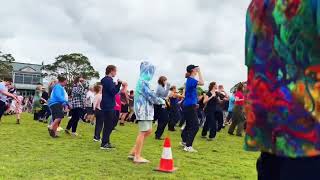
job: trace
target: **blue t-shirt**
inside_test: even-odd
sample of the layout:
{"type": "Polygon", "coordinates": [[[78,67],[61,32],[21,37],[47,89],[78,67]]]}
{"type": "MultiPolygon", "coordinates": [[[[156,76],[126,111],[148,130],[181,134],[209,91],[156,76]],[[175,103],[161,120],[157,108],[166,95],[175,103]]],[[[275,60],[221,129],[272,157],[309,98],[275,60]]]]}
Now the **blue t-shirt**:
{"type": "Polygon", "coordinates": [[[235,101],[235,99],[234,95],[232,95],[229,100],[229,103],[228,112],[232,112],[233,110],[234,105],[235,101]]]}
{"type": "Polygon", "coordinates": [[[196,105],[198,101],[197,90],[198,81],[195,79],[191,77],[187,78],[186,84],[185,95],[184,106],[191,106],[196,105]]]}

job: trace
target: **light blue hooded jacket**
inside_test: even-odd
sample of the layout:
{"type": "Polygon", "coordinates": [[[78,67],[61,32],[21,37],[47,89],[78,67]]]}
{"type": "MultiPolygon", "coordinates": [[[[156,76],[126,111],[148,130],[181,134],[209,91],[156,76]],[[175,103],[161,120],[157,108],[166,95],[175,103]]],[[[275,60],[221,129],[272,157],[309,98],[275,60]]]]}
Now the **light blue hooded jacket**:
{"type": "Polygon", "coordinates": [[[140,77],[137,83],[135,95],[134,100],[134,108],[137,121],[138,120],[153,120],[154,118],[154,104],[161,105],[161,104],[165,104],[165,101],[159,97],[157,97],[155,93],[150,89],[150,81],[151,81],[153,77],[155,72],[155,68],[151,63],[147,62],[142,62],[140,66],[140,77]]]}

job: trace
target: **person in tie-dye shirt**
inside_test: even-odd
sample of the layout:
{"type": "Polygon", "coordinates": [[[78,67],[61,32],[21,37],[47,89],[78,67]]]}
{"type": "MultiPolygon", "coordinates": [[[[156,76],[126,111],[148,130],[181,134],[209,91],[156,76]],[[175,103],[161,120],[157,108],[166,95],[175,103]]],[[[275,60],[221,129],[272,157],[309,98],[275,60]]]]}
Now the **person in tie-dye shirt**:
{"type": "Polygon", "coordinates": [[[247,134],[245,140],[245,149],[251,151],[261,151],[262,153],[258,161],[257,166],[259,179],[319,179],[318,171],[320,167],[320,0],[252,0],[247,13],[246,36],[246,64],[248,68],[248,93],[246,98],[247,134]]]}

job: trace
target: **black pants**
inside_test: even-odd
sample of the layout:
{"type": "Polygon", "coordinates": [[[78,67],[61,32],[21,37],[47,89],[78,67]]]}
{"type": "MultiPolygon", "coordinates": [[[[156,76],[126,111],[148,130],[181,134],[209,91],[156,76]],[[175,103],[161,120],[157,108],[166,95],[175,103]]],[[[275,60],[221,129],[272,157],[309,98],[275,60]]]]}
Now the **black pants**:
{"type": "Polygon", "coordinates": [[[209,138],[214,138],[216,137],[217,127],[217,123],[215,115],[216,115],[214,111],[210,111],[212,112],[206,112],[206,120],[204,124],[202,132],[202,136],[207,136],[207,132],[210,131],[209,138]]]}
{"type": "Polygon", "coordinates": [[[96,122],[95,126],[94,139],[99,140],[100,140],[101,133],[103,126],[103,117],[104,115],[102,111],[100,110],[96,110],[95,112],[96,122]]]}
{"type": "Polygon", "coordinates": [[[83,109],[81,108],[75,108],[71,110],[72,112],[72,116],[67,125],[66,129],[69,130],[72,128],[72,132],[75,133],[77,129],[78,123],[83,113],[83,109]]]}
{"type": "Polygon", "coordinates": [[[41,117],[41,119],[46,119],[46,120],[50,117],[51,113],[50,109],[48,105],[43,105],[41,111],[39,112],[41,117]]]}
{"type": "Polygon", "coordinates": [[[187,147],[192,147],[193,142],[196,135],[199,129],[199,122],[197,114],[197,110],[196,106],[192,106],[188,107],[185,107],[184,110],[184,116],[186,121],[186,125],[181,135],[182,141],[185,142],[187,147]]]}
{"type": "Polygon", "coordinates": [[[6,110],[6,106],[5,102],[1,101],[0,102],[0,121],[3,115],[6,110]]]}
{"type": "Polygon", "coordinates": [[[257,162],[258,180],[312,180],[319,179],[320,156],[315,157],[303,158],[295,158],[297,159],[283,157],[279,157],[268,153],[261,153],[261,155],[257,162]]]}
{"type": "Polygon", "coordinates": [[[180,115],[180,113],[177,106],[171,106],[169,112],[169,120],[170,118],[168,125],[168,130],[170,131],[174,131],[175,129],[176,124],[178,123],[181,118],[180,115]]]}
{"type": "Polygon", "coordinates": [[[218,109],[215,113],[216,120],[217,124],[217,132],[219,132],[223,127],[223,120],[224,122],[223,117],[223,111],[219,110],[218,109]]]}
{"type": "Polygon", "coordinates": [[[162,136],[165,129],[169,121],[169,116],[168,111],[164,108],[162,108],[162,105],[156,105],[155,108],[156,108],[155,111],[156,115],[154,116],[157,117],[158,122],[157,131],[156,129],[155,134],[156,138],[161,138],[161,136],[162,136]]]}
{"type": "Polygon", "coordinates": [[[227,119],[226,117],[227,122],[231,122],[233,116],[233,112],[228,112],[227,119]]]}
{"type": "Polygon", "coordinates": [[[110,136],[115,126],[115,117],[114,119],[115,114],[114,110],[109,110],[111,111],[103,111],[103,133],[102,142],[101,146],[103,146],[110,143],[110,136]]]}
{"type": "Polygon", "coordinates": [[[114,129],[117,125],[120,117],[120,111],[116,111],[115,109],[114,114],[115,114],[114,117],[114,127],[113,127],[114,129]]]}

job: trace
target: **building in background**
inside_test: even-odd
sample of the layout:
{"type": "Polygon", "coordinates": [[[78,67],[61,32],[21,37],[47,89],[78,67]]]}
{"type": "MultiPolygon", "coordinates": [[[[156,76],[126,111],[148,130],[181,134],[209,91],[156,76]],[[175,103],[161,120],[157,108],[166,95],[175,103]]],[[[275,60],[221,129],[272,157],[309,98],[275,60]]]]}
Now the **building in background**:
{"type": "Polygon", "coordinates": [[[16,86],[17,91],[21,93],[21,95],[26,96],[34,95],[35,90],[38,84],[43,84],[42,70],[41,69],[43,65],[26,63],[13,62],[12,65],[13,68],[12,77],[15,88],[16,86]]]}

